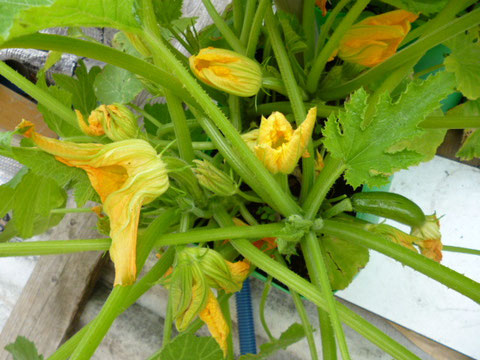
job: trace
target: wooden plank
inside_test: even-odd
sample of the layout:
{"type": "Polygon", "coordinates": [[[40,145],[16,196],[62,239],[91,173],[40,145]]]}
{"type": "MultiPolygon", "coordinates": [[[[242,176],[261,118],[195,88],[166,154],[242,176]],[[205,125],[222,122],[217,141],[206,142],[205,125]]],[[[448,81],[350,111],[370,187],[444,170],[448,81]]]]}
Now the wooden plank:
{"type": "Polygon", "coordinates": [[[437,150],[437,155],[459,162],[476,167],[480,167],[480,159],[476,158],[469,161],[460,161],[455,155],[459,149],[460,149],[463,135],[463,130],[449,130],[446,135],[444,141],[441,145],[437,150]]]}
{"type": "MultiPolygon", "coordinates": [[[[10,355],[3,350],[6,345],[14,341],[18,336],[23,335],[35,343],[40,353],[46,355],[51,355],[68,335],[71,325],[83,307],[97,279],[104,260],[109,259],[99,252],[88,252],[55,256],[45,256],[40,258],[33,272],[0,335],[0,360],[11,359],[10,355]]],[[[94,228],[96,219],[94,214],[69,214],[51,234],[52,239],[80,238],[99,237],[94,228]]]]}
{"type": "Polygon", "coordinates": [[[22,119],[27,119],[36,125],[36,130],[43,135],[56,138],[57,136],[53,131],[49,129],[43,120],[43,116],[37,109],[37,105],[23,96],[18,94],[4,86],[0,84],[0,128],[2,129],[12,131],[20,123],[22,119]]]}

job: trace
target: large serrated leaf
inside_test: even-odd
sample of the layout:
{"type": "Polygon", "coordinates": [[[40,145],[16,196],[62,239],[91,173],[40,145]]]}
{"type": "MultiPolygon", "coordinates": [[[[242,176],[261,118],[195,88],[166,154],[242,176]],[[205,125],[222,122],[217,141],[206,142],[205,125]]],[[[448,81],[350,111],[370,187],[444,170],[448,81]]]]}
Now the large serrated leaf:
{"type": "Polygon", "coordinates": [[[22,336],[18,336],[15,342],[9,344],[4,348],[13,356],[13,360],[43,360],[44,358],[40,353],[39,355],[34,343],[30,341],[26,338],[22,336]]]}
{"type": "Polygon", "coordinates": [[[425,15],[429,15],[437,13],[444,8],[448,0],[380,0],[383,2],[391,5],[395,7],[409,11],[415,13],[421,13],[425,15]]]}
{"type": "Polygon", "coordinates": [[[134,15],[134,4],[135,0],[85,0],[81,1],[73,0],[4,0],[0,2],[0,42],[23,35],[34,33],[40,30],[53,27],[72,26],[107,27],[133,31],[140,27],[134,15]]]}
{"type": "Polygon", "coordinates": [[[255,360],[266,359],[273,354],[279,350],[284,349],[293,344],[301,340],[305,335],[303,327],[297,323],[293,323],[287,330],[281,334],[280,338],[275,340],[275,341],[263,344],[260,347],[260,352],[257,354],[247,354],[242,356],[237,360],[255,360]]]}
{"type": "Polygon", "coordinates": [[[13,207],[13,219],[15,226],[21,237],[28,238],[34,235],[35,222],[37,215],[48,220],[51,209],[60,208],[65,205],[67,197],[65,191],[61,188],[52,180],[48,178],[39,176],[30,172],[23,176],[21,181],[16,188],[13,207]]]}
{"type": "Polygon", "coordinates": [[[453,39],[447,42],[448,47],[452,50],[451,54],[446,58],[444,62],[446,70],[455,74],[457,83],[457,89],[462,92],[464,96],[471,100],[474,100],[480,98],[480,43],[472,36],[464,34],[461,34],[453,39]]]}
{"type": "Polygon", "coordinates": [[[171,342],[165,346],[159,355],[153,360],[220,360],[224,359],[222,351],[213,337],[198,337],[192,334],[185,334],[177,337],[171,342]]]}
{"type": "Polygon", "coordinates": [[[95,94],[99,101],[104,104],[122,103],[123,104],[130,102],[138,95],[143,88],[142,83],[130,72],[124,69],[111,65],[106,65],[101,72],[97,76],[94,83],[94,88],[95,94]]]}
{"type": "Polygon", "coordinates": [[[382,95],[377,103],[375,115],[373,115],[367,125],[362,125],[365,121],[365,112],[367,108],[369,95],[362,89],[356,91],[345,105],[345,110],[330,116],[323,131],[324,137],[324,145],[334,158],[341,159],[346,165],[345,180],[355,188],[363,184],[370,186],[381,186],[388,183],[388,177],[396,171],[407,168],[424,160],[425,156],[414,151],[409,150],[397,145],[403,141],[417,137],[424,133],[418,126],[425,117],[440,107],[440,101],[453,91],[454,81],[453,75],[446,72],[442,72],[432,76],[424,81],[415,81],[411,83],[397,101],[393,102],[388,94],[382,95]]]}
{"type": "Polygon", "coordinates": [[[96,66],[93,67],[88,71],[83,61],[79,60],[79,65],[76,70],[75,73],[76,78],[62,74],[54,74],[52,75],[57,85],[61,88],[72,94],[72,104],[74,108],[80,111],[84,116],[88,116],[92,110],[94,110],[97,106],[97,100],[94,92],[93,85],[96,77],[101,71],[100,67],[96,66]]]}

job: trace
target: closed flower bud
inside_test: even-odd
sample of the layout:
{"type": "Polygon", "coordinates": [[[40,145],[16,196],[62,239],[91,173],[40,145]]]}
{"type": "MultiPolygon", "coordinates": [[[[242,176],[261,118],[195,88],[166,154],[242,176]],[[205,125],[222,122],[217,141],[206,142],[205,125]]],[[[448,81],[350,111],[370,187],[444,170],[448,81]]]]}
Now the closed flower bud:
{"type": "Polygon", "coordinates": [[[316,107],[312,107],[309,111],[306,118],[302,124],[294,131],[291,125],[282,113],[276,112],[272,113],[268,118],[262,118],[257,141],[255,148],[255,154],[263,163],[271,173],[275,174],[279,172],[285,174],[290,174],[296,166],[298,161],[302,155],[309,156],[306,150],[307,145],[310,140],[316,119],[316,107]]]}
{"type": "Polygon", "coordinates": [[[191,56],[189,60],[191,69],[197,78],[206,84],[215,88],[234,95],[242,97],[249,97],[257,94],[261,86],[262,80],[262,72],[259,64],[255,61],[230,50],[220,49],[209,47],[200,50],[199,54],[191,56]]]}
{"type": "Polygon", "coordinates": [[[195,175],[201,185],[217,195],[227,197],[235,194],[238,189],[238,185],[226,174],[217,168],[209,162],[205,160],[193,160],[197,167],[193,169],[195,175]]]}
{"type": "Polygon", "coordinates": [[[340,42],[337,55],[345,61],[362,65],[368,67],[372,67],[384,61],[395,54],[399,45],[403,40],[410,30],[412,22],[416,20],[419,16],[404,10],[396,10],[379,15],[369,17],[354,25],[346,32],[340,42]]]}
{"type": "Polygon", "coordinates": [[[81,113],[77,109],[76,112],[79,125],[83,132],[91,136],[99,136],[104,134],[112,140],[114,141],[118,141],[130,139],[138,137],[140,130],[138,126],[137,119],[133,113],[125,105],[119,104],[114,104],[110,105],[102,105],[93,111],[91,113],[88,119],[88,124],[86,124],[81,113]]]}
{"type": "Polygon", "coordinates": [[[413,245],[419,239],[412,235],[410,235],[392,226],[385,224],[366,224],[366,229],[372,232],[379,234],[395,243],[403,246],[418,253],[417,249],[413,245]]]}

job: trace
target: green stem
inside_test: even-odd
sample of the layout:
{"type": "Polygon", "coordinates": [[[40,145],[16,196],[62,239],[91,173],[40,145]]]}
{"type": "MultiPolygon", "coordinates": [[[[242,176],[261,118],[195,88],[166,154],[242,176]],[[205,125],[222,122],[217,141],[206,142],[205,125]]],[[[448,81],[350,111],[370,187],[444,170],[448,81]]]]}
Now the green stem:
{"type": "Polygon", "coordinates": [[[98,60],[123,68],[133,73],[148,79],[167,89],[171,90],[175,95],[182,99],[190,105],[197,106],[196,101],[184,90],[183,86],[176,77],[165,71],[145,61],[135,57],[101,44],[63,36],[43,34],[34,34],[12,39],[0,45],[1,48],[29,48],[65,52],[98,60]]]}
{"type": "MultiPolygon", "coordinates": [[[[173,262],[175,252],[173,247],[171,247],[163,254],[161,258],[144,277],[134,284],[119,310],[119,314],[132,305],[146,292],[164,275],[173,262]]],[[[72,353],[80,341],[85,335],[93,322],[90,322],[68,340],[53,354],[47,360],[66,360],[72,353]]]]}
{"type": "MultiPolygon", "coordinates": [[[[225,302],[220,303],[221,310],[227,323],[227,325],[229,329],[233,329],[231,317],[230,306],[228,301],[223,301],[225,302]]],[[[233,342],[232,331],[229,331],[228,335],[227,336],[227,355],[226,359],[229,360],[234,360],[234,347],[233,342]]]]}
{"type": "Polygon", "coordinates": [[[380,80],[387,74],[406,62],[417,58],[418,54],[422,54],[429,49],[479,24],[480,22],[480,9],[477,9],[441,27],[397,53],[385,61],[363,73],[355,78],[338,86],[321,89],[318,94],[323,100],[333,100],[343,98],[358,88],[367,84],[380,80]]]}
{"type": "Polygon", "coordinates": [[[308,219],[314,219],[319,210],[321,205],[330,189],[338,178],[342,175],[346,167],[342,160],[332,158],[330,154],[325,159],[325,166],[318,176],[310,193],[305,201],[303,208],[305,211],[305,217],[308,219]]]}
{"type": "Polygon", "coordinates": [[[310,62],[313,58],[315,54],[315,38],[316,34],[315,11],[315,0],[304,0],[303,4],[302,25],[306,40],[307,47],[304,53],[304,63],[306,64],[310,62]]]}
{"type": "Polygon", "coordinates": [[[423,76],[440,69],[444,67],[445,65],[442,63],[441,63],[427,68],[414,74],[415,79],[419,78],[423,77],[423,76]]]}
{"type": "Polygon", "coordinates": [[[323,71],[328,60],[338,47],[343,36],[347,32],[371,0],[357,0],[347,14],[340,23],[328,41],[319,53],[307,78],[307,91],[313,94],[316,90],[323,71]]]}
{"type": "MultiPolygon", "coordinates": [[[[298,314],[300,317],[301,321],[307,340],[309,347],[311,358],[313,360],[318,360],[318,354],[315,343],[311,324],[308,317],[305,307],[299,294],[293,290],[289,289],[290,293],[298,314]]],[[[286,263],[282,256],[276,251],[275,257],[278,262],[284,266],[287,267],[286,263]]],[[[332,359],[336,359],[335,339],[333,336],[333,345],[335,349],[335,358],[325,356],[325,349],[324,347],[322,353],[324,360],[332,359]]],[[[329,322],[330,320],[327,315],[327,321],[329,322]]],[[[273,279],[270,275],[268,279],[273,279]]],[[[323,332],[322,334],[322,340],[323,338],[323,332]]],[[[322,310],[323,314],[325,312],[322,310]]]]}
{"type": "MultiPolygon", "coordinates": [[[[292,113],[291,103],[287,101],[283,101],[281,102],[275,102],[262,104],[257,106],[255,110],[255,115],[269,116],[272,112],[277,111],[287,114],[292,113]]],[[[309,102],[311,103],[304,103],[305,108],[317,107],[317,116],[325,118],[331,114],[338,111],[343,108],[338,106],[326,105],[309,102]]]]}
{"type": "MultiPolygon", "coordinates": [[[[215,150],[216,148],[215,144],[211,142],[191,142],[191,145],[194,150],[215,150]]],[[[151,141],[155,146],[156,147],[165,147],[170,145],[173,148],[178,148],[179,146],[177,142],[176,142],[172,144],[172,140],[161,140],[151,139],[151,141]]]]}
{"type": "MultiPolygon", "coordinates": [[[[151,47],[156,46],[162,55],[162,59],[184,85],[185,89],[193,95],[206,114],[215,124],[228,140],[231,146],[236,151],[231,155],[245,167],[251,169],[248,173],[241,171],[236,171],[248,185],[259,194],[267,192],[275,208],[280,209],[285,214],[292,214],[298,212],[298,206],[293,200],[285,196],[279,188],[266,168],[260,162],[248,147],[234,127],[231,124],[219,108],[214,104],[210,98],[191,75],[168,50],[164,45],[162,39],[158,39],[148,32],[146,36],[149,40],[151,47]],[[247,176],[253,174],[253,178],[247,176]]],[[[228,150],[223,146],[217,149],[223,151],[228,150]]],[[[200,122],[205,129],[206,121],[200,122]]]]}
{"type": "Polygon", "coordinates": [[[229,95],[228,100],[229,109],[230,113],[230,118],[234,127],[235,127],[240,134],[242,130],[242,116],[241,111],[240,98],[237,96],[233,95],[229,95]]]}
{"type": "Polygon", "coordinates": [[[2,61],[0,61],[0,74],[17,86],[61,118],[66,122],[75,128],[78,128],[77,118],[73,111],[47,92],[34,84],[15,71],[2,61]]]}
{"type": "Polygon", "coordinates": [[[172,298],[168,297],[167,304],[166,313],[164,321],[164,323],[162,341],[162,349],[170,342],[172,333],[173,325],[173,313],[172,308],[171,299],[172,298]]]}
{"type": "MultiPolygon", "coordinates": [[[[273,77],[264,76],[262,79],[262,88],[266,89],[273,90],[283,95],[288,96],[288,92],[287,91],[283,81],[279,78],[273,77]]],[[[301,92],[302,100],[307,100],[308,96],[304,90],[300,87],[298,87],[300,94],[301,92]]],[[[290,102],[286,102],[289,103],[290,105],[290,102]]],[[[292,109],[291,106],[290,109],[292,109]]]]}
{"type": "Polygon", "coordinates": [[[0,257],[28,256],[37,255],[46,255],[63,254],[90,251],[107,251],[111,244],[110,238],[98,239],[59,240],[25,242],[13,243],[9,242],[5,243],[0,243],[0,257]]]}
{"type": "Polygon", "coordinates": [[[324,225],[320,232],[372,249],[390,257],[422,273],[452,289],[470,298],[480,304],[480,284],[469,278],[430,259],[392,242],[382,237],[364,230],[357,225],[349,224],[342,221],[334,220],[324,220],[324,225]]]}
{"type": "MultiPolygon", "coordinates": [[[[329,316],[329,320],[338,341],[339,348],[342,355],[342,359],[346,360],[350,358],[345,336],[335,305],[335,301],[328,277],[326,266],[320,245],[316,235],[310,231],[305,238],[301,242],[302,251],[312,283],[318,287],[321,291],[323,296],[326,300],[327,305],[327,309],[329,316]]],[[[322,334],[322,343],[328,343],[327,348],[334,348],[335,339],[331,339],[331,337],[325,340],[325,334],[322,334]]],[[[319,309],[319,313],[324,310],[319,309]]],[[[324,318],[325,320],[325,316],[319,316],[324,318]]]]}
{"type": "Polygon", "coordinates": [[[263,290],[259,306],[259,314],[260,320],[264,330],[268,337],[271,342],[274,342],[276,339],[272,334],[268,325],[265,318],[265,307],[267,298],[271,288],[272,281],[273,277],[269,276],[268,277],[263,290]]]}
{"type": "MultiPolygon", "coordinates": [[[[248,39],[251,29],[253,22],[255,12],[257,3],[257,0],[246,0],[245,12],[245,16],[244,16],[240,39],[241,42],[246,48],[248,39]]],[[[245,55],[247,52],[247,50],[245,50],[245,55]]]]}
{"type": "Polygon", "coordinates": [[[263,203],[263,200],[258,197],[250,195],[240,190],[237,190],[237,194],[246,200],[251,202],[262,203],[263,203]]]}
{"type": "Polygon", "coordinates": [[[233,20],[235,33],[236,33],[238,37],[240,35],[244,17],[244,7],[243,0],[234,0],[232,1],[233,5],[233,20]]]}
{"type": "Polygon", "coordinates": [[[423,128],[442,129],[459,129],[476,128],[480,128],[480,116],[463,116],[447,115],[445,116],[430,116],[425,119],[419,126],[423,128]]]}
{"type": "Polygon", "coordinates": [[[443,245],[443,246],[442,250],[444,251],[461,253],[473,255],[480,255],[480,250],[467,248],[460,247],[454,246],[443,245]]]}
{"type": "MultiPolygon", "coordinates": [[[[296,82],[294,74],[283,42],[280,35],[275,17],[272,8],[268,6],[265,16],[265,23],[267,32],[269,36],[282,77],[292,108],[297,125],[300,125],[306,118],[306,111],[303,102],[302,95],[296,82]]],[[[309,193],[314,177],[314,156],[302,160],[302,182],[300,199],[302,199],[309,193]]],[[[313,154],[313,147],[310,140],[307,149],[310,154],[313,154]]]]}
{"type": "MultiPolygon", "coordinates": [[[[240,239],[231,242],[236,250],[253,264],[280,281],[318,306],[327,309],[326,301],[318,288],[272,259],[254,246],[248,240],[240,239]]],[[[336,305],[340,319],[347,325],[388,353],[394,358],[400,360],[414,359],[419,360],[419,358],[407,349],[389,337],[366,320],[359,316],[342,304],[337,302],[336,305]]]]}
{"type": "Polygon", "coordinates": [[[317,307],[318,318],[320,327],[321,337],[322,355],[324,360],[337,360],[337,350],[335,338],[335,333],[331,322],[329,313],[319,307],[317,307]]]}
{"type": "MultiPolygon", "coordinates": [[[[160,138],[165,135],[174,131],[174,127],[173,123],[163,124],[159,123],[158,129],[156,133],[156,135],[160,138]]],[[[187,120],[186,123],[189,129],[192,128],[200,127],[200,126],[196,120],[187,120]]]]}
{"type": "Polygon", "coordinates": [[[325,22],[321,27],[319,37],[317,41],[317,49],[322,49],[332,26],[334,22],[338,15],[343,9],[351,0],[341,0],[334,8],[330,13],[328,16],[327,20],[325,22]]]}
{"type": "Polygon", "coordinates": [[[219,31],[233,50],[241,54],[245,54],[246,50],[241,42],[219,14],[213,5],[210,0],[202,0],[203,3],[206,9],[216,26],[219,31]]]}
{"type": "Polygon", "coordinates": [[[58,209],[53,209],[49,212],[52,214],[58,214],[77,213],[93,213],[92,209],[90,208],[60,208],[58,209]]]}
{"type": "MultiPolygon", "coordinates": [[[[173,124],[171,123],[163,125],[165,124],[163,124],[158,120],[147,112],[142,109],[136,105],[132,103],[128,103],[129,107],[133,108],[136,112],[140,113],[143,117],[147,119],[160,129],[161,128],[163,128],[165,126],[170,125],[173,132],[173,124]]],[[[159,135],[157,134],[157,136],[161,136],[159,135]]]]}
{"type": "Polygon", "coordinates": [[[271,0],[260,0],[257,10],[254,17],[251,29],[248,40],[247,45],[246,55],[251,58],[254,57],[258,42],[266,9],[271,4],[271,0]]]}
{"type": "Polygon", "coordinates": [[[351,200],[348,198],[339,202],[327,210],[323,212],[322,217],[323,218],[330,218],[335,216],[343,212],[347,212],[353,211],[351,200]]]}

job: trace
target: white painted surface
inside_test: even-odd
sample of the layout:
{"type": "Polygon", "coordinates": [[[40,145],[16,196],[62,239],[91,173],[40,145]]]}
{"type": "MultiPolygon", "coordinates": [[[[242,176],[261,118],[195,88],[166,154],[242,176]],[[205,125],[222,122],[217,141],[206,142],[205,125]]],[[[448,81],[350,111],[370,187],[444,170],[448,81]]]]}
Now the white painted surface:
{"type": "MultiPolygon", "coordinates": [[[[480,306],[468,298],[421,274],[379,253],[372,251],[370,262],[360,273],[346,290],[337,293],[337,295],[360,306],[474,358],[480,358],[480,306]]],[[[401,194],[413,200],[428,214],[436,212],[438,216],[443,216],[441,220],[442,244],[480,249],[480,170],[472,167],[438,157],[431,161],[395,174],[390,191],[401,194]]],[[[480,282],[480,257],[473,255],[445,252],[441,263],[475,280],[480,282]]],[[[410,228],[399,225],[392,221],[386,221],[408,232],[410,228]]]]}

